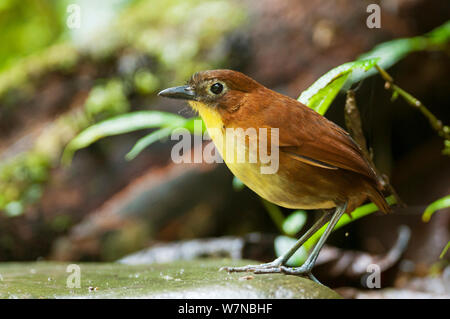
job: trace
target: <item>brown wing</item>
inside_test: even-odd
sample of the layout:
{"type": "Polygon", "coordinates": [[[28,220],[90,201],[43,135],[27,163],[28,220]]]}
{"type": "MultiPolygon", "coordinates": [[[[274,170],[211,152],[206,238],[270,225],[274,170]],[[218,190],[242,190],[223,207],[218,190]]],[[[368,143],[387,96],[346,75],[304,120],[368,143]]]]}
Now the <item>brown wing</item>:
{"type": "Polygon", "coordinates": [[[311,119],[304,124],[305,128],[301,130],[297,130],[297,136],[293,137],[290,133],[286,133],[280,130],[280,151],[286,152],[292,157],[312,165],[323,167],[328,165],[332,168],[340,168],[356,172],[371,178],[375,178],[375,174],[364,158],[359,148],[347,133],[335,124],[322,117],[319,119],[311,119]]]}
{"type": "Polygon", "coordinates": [[[290,157],[308,164],[328,169],[336,169],[340,168],[352,171],[376,180],[375,173],[364,158],[359,147],[353,140],[346,131],[308,107],[293,99],[282,96],[276,111],[274,106],[268,106],[271,110],[265,114],[271,114],[271,119],[267,118],[264,119],[270,123],[272,127],[279,127],[279,135],[280,151],[284,152],[290,157]]]}

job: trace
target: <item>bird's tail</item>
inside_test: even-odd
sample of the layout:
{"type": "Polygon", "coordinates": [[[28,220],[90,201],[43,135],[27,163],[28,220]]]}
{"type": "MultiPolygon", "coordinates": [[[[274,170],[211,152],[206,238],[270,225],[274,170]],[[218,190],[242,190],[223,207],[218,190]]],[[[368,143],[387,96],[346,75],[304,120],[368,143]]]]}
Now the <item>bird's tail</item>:
{"type": "Polygon", "coordinates": [[[376,187],[373,185],[368,185],[370,190],[368,194],[369,199],[376,204],[376,205],[379,209],[385,213],[390,213],[392,210],[390,206],[387,202],[384,196],[380,190],[376,187]]]}

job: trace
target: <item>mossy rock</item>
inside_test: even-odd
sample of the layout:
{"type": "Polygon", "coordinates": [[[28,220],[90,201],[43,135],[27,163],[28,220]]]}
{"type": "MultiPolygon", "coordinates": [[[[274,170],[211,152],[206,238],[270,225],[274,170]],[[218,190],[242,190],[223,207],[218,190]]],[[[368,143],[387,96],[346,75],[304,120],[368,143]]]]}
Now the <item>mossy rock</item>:
{"type": "Polygon", "coordinates": [[[178,262],[167,264],[137,265],[126,265],[115,263],[78,263],[80,271],[80,288],[69,288],[66,283],[77,284],[73,276],[74,272],[67,271],[70,263],[44,262],[18,263],[0,263],[0,298],[190,298],[339,298],[338,294],[326,287],[315,283],[306,278],[276,274],[255,275],[243,273],[236,273],[230,274],[217,270],[224,265],[244,265],[253,262],[249,261],[240,261],[201,259],[199,260],[178,262]]]}

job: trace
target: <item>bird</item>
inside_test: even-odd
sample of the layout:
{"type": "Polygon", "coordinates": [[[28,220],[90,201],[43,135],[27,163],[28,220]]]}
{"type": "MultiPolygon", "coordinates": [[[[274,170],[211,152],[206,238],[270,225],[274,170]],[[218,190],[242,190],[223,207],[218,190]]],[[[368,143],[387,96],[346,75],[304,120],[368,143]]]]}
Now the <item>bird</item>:
{"type": "Polygon", "coordinates": [[[367,200],[373,201],[382,212],[387,213],[391,210],[383,195],[383,190],[372,167],[364,156],[362,150],[344,129],[295,99],[269,89],[241,72],[225,69],[198,71],[188,81],[186,85],[168,88],[159,92],[159,96],[187,101],[191,108],[199,113],[214,144],[231,172],[249,188],[263,198],[279,206],[291,209],[322,210],[323,214],[300,238],[289,250],[271,262],[263,264],[220,268],[229,272],[278,273],[306,276],[319,283],[312,273],[313,268],[320,251],[337,222],[345,213],[349,214],[367,200]],[[278,167],[275,173],[265,174],[261,170],[265,163],[261,159],[237,161],[235,155],[227,156],[241,152],[248,158],[256,152],[261,151],[262,129],[267,129],[265,137],[272,146],[270,154],[277,154],[278,167]],[[302,265],[297,267],[287,267],[287,261],[315,232],[328,223],[325,230],[302,265]],[[252,134],[236,143],[229,143],[227,138],[233,131],[240,129],[245,132],[253,129],[252,134]]]}

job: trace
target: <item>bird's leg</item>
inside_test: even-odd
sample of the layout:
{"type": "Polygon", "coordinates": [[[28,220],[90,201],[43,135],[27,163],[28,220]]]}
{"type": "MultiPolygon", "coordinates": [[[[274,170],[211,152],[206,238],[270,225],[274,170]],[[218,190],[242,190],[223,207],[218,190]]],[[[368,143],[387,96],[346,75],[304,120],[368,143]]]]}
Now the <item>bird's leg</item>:
{"type": "Polygon", "coordinates": [[[347,202],[343,205],[337,207],[325,231],[303,265],[302,266],[293,268],[282,266],[280,268],[283,273],[294,275],[307,275],[312,280],[318,283],[321,283],[312,275],[311,271],[315,263],[320,251],[328,237],[332,231],[338,221],[344,213],[347,207],[347,202]]]}
{"type": "Polygon", "coordinates": [[[290,258],[309,238],[329,220],[330,216],[330,212],[326,211],[314,225],[296,242],[294,246],[289,249],[286,253],[271,262],[258,265],[249,265],[241,267],[223,267],[219,270],[225,270],[229,272],[243,272],[266,273],[277,273],[281,272],[280,266],[285,265],[290,258]]]}

